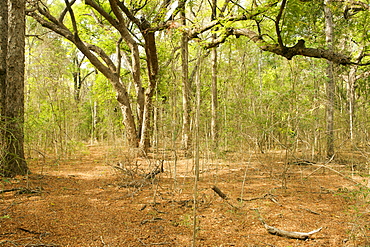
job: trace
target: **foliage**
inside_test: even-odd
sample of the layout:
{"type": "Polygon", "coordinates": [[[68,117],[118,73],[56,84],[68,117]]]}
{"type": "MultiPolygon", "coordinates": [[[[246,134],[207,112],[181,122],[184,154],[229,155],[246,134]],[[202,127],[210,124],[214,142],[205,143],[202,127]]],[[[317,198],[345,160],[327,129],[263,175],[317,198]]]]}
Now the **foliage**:
{"type": "MultiPolygon", "coordinates": [[[[218,46],[218,71],[220,143],[222,149],[248,148],[252,147],[261,151],[284,147],[301,148],[320,153],[325,142],[325,66],[325,61],[302,57],[295,57],[289,61],[278,55],[262,51],[250,39],[229,36],[226,43],[218,46]]],[[[83,86],[83,98],[80,103],[73,100],[72,74],[74,70],[73,58],[82,56],[72,46],[53,34],[47,33],[43,41],[33,38],[29,50],[35,54],[28,64],[30,73],[28,80],[29,93],[26,131],[30,145],[39,142],[38,146],[50,147],[57,145],[48,142],[62,137],[70,141],[88,141],[93,136],[99,140],[113,139],[122,136],[122,117],[119,113],[113,88],[101,74],[93,74],[83,86]],[[99,109],[97,117],[93,120],[94,106],[99,109]]],[[[182,119],[180,44],[181,34],[189,29],[200,28],[210,22],[211,11],[209,5],[189,0],[186,8],[189,26],[177,28],[168,27],[157,32],[157,50],[160,70],[153,100],[156,117],[152,123],[160,145],[174,145],[180,139],[182,119]]],[[[255,32],[259,31],[268,42],[277,42],[275,22],[281,7],[280,3],[266,2],[257,6],[245,1],[238,5],[229,2],[216,25],[200,34],[189,45],[189,77],[193,83],[199,47],[210,41],[211,34],[221,36],[231,28],[249,28],[255,32]],[[241,21],[230,21],[227,17],[256,14],[253,18],[241,21]]],[[[306,47],[325,48],[323,3],[316,1],[288,1],[279,24],[280,32],[284,45],[293,47],[301,38],[306,41],[306,47]]],[[[332,3],[331,7],[336,23],[336,50],[352,56],[368,53],[369,39],[366,29],[369,11],[362,10],[346,18],[342,15],[347,3],[332,3]]],[[[79,28],[79,35],[85,40],[99,46],[114,60],[119,34],[92,8],[80,3],[73,6],[79,28]]],[[[357,71],[360,76],[356,83],[356,119],[357,143],[366,143],[369,138],[368,107],[368,67],[359,67],[357,71]]],[[[348,98],[346,86],[342,78],[350,72],[348,67],[337,67],[336,126],[337,145],[346,142],[348,125],[348,98]]],[[[210,134],[211,99],[210,92],[211,78],[210,57],[206,56],[201,66],[201,136],[206,143],[210,134]]],[[[170,7],[157,14],[162,1],[131,1],[129,7],[138,17],[142,16],[159,27],[171,12],[170,7]]],[[[133,105],[137,100],[128,65],[124,64],[121,71],[121,77],[128,90],[133,105]]],[[[59,13],[64,5],[57,1],[49,6],[52,13],[59,13]]],[[[30,19],[29,24],[30,32],[45,32],[30,19]]],[[[86,74],[94,68],[85,61],[81,71],[86,74]]],[[[131,53],[126,44],[122,43],[121,48],[130,59],[131,53]]],[[[142,35],[131,25],[130,31],[140,40],[142,35]]],[[[110,11],[109,2],[105,1],[101,5],[106,11],[110,11]]],[[[144,88],[148,81],[147,74],[142,72],[144,88]]],[[[195,98],[195,86],[192,86],[192,97],[195,98]]],[[[219,13],[224,2],[219,2],[219,13]]],[[[70,25],[69,14],[65,17],[70,25]]],[[[142,48],[139,55],[144,58],[142,48]]],[[[366,55],[362,62],[368,61],[366,55]]]]}

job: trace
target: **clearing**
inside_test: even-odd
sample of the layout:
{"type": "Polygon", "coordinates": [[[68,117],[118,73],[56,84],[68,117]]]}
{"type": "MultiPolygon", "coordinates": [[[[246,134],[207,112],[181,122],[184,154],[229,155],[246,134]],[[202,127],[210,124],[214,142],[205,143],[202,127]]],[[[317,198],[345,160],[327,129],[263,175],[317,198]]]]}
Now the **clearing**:
{"type": "MultiPolygon", "coordinates": [[[[194,159],[186,159],[175,152],[163,151],[145,158],[136,157],[122,147],[93,145],[71,157],[60,159],[49,157],[34,157],[28,161],[33,173],[28,176],[2,180],[0,199],[0,246],[191,246],[193,237],[193,215],[194,159]],[[159,166],[163,163],[164,172],[147,176],[159,166]]],[[[315,164],[304,162],[287,162],[285,152],[275,152],[249,154],[225,153],[223,159],[214,159],[204,153],[200,164],[201,168],[197,209],[198,229],[196,246],[370,246],[370,194],[367,181],[358,174],[369,174],[368,166],[359,154],[343,154],[328,164],[315,164]],[[257,211],[268,225],[287,231],[309,232],[322,227],[321,231],[304,240],[291,239],[269,234],[259,219],[257,211]],[[229,197],[225,201],[211,189],[216,186],[229,197]]]]}

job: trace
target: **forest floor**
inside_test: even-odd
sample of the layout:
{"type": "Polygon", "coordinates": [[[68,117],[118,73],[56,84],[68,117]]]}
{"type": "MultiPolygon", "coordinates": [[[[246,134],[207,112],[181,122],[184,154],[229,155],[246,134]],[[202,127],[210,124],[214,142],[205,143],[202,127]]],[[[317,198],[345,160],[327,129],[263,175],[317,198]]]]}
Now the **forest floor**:
{"type": "MultiPolygon", "coordinates": [[[[193,174],[194,160],[174,156],[173,152],[160,152],[145,158],[138,157],[118,147],[93,145],[87,147],[77,155],[60,159],[47,156],[29,158],[29,164],[32,175],[2,180],[0,199],[0,246],[191,246],[193,237],[193,223],[194,209],[193,198],[194,178],[193,174]],[[145,179],[159,164],[163,163],[164,172],[145,179]]],[[[353,154],[342,155],[328,164],[311,164],[303,162],[286,162],[285,152],[275,152],[261,154],[246,154],[226,153],[221,160],[202,153],[200,179],[198,183],[197,226],[196,246],[370,246],[370,194],[367,181],[360,177],[360,173],[369,174],[367,162],[353,154]],[[291,239],[269,234],[260,220],[259,214],[266,224],[287,231],[309,232],[319,228],[323,228],[306,240],[291,239]],[[214,185],[229,197],[226,201],[211,189],[214,185]]]]}

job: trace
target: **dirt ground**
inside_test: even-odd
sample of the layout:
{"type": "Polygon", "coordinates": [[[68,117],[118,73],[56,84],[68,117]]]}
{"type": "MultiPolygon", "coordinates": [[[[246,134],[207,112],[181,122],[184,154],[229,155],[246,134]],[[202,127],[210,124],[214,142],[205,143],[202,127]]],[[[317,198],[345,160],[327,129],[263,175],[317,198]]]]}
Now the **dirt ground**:
{"type": "MultiPolygon", "coordinates": [[[[32,175],[2,180],[0,184],[0,246],[191,246],[193,238],[194,200],[194,160],[184,158],[172,152],[161,152],[146,158],[140,158],[118,147],[92,145],[73,156],[60,159],[34,154],[29,163],[32,175]],[[164,172],[157,174],[149,174],[158,170],[162,163],[164,172]]],[[[370,246],[370,190],[355,183],[369,184],[360,174],[369,174],[365,161],[342,158],[330,163],[324,168],[317,163],[294,162],[286,163],[284,152],[272,152],[265,154],[246,154],[226,153],[222,159],[213,159],[203,153],[200,163],[201,168],[196,208],[197,224],[196,246],[370,246]],[[259,214],[268,225],[287,231],[309,232],[316,229],[323,228],[306,240],[291,239],[269,234],[262,223],[259,214]],[[226,201],[212,190],[213,185],[227,195],[226,201]]]]}

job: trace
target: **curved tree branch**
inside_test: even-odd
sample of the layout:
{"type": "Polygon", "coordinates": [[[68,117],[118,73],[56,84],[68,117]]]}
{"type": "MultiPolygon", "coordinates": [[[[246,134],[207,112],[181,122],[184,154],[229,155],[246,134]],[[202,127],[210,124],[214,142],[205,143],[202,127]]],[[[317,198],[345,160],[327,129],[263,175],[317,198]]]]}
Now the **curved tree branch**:
{"type": "Polygon", "coordinates": [[[284,46],[281,35],[280,26],[280,22],[284,9],[286,5],[286,0],[283,0],[278,14],[276,18],[275,23],[276,34],[278,39],[278,44],[283,50],[284,46]]]}
{"type": "Polygon", "coordinates": [[[70,6],[71,7],[76,1],[77,0],[72,0],[69,4],[69,6],[68,5],[66,7],[62,12],[60,15],[58,20],[60,21],[58,22],[63,22],[64,20],[64,18],[66,14],[67,13],[70,6]]]}
{"type": "MultiPolygon", "coordinates": [[[[208,49],[216,46],[220,44],[225,42],[227,38],[231,35],[235,35],[237,37],[241,36],[245,36],[258,45],[261,50],[270,52],[284,57],[290,60],[295,56],[299,55],[308,57],[319,58],[323,58],[338,64],[345,65],[355,64],[357,63],[351,62],[350,57],[326,49],[314,48],[305,48],[305,41],[302,39],[297,42],[294,46],[290,47],[284,46],[282,47],[278,44],[271,44],[265,41],[261,35],[259,35],[255,32],[245,28],[239,29],[231,29],[226,30],[224,34],[218,38],[206,44],[204,47],[208,49]]],[[[357,64],[360,65],[365,65],[363,64],[357,64]]]]}
{"type": "MultiPolygon", "coordinates": [[[[75,17],[74,13],[71,7],[71,5],[74,3],[70,4],[68,0],[65,0],[66,8],[70,14],[71,19],[72,23],[73,31],[74,31],[74,35],[76,36],[78,35],[78,31],[75,17]]],[[[61,22],[60,20],[59,22],[61,22]]]]}

